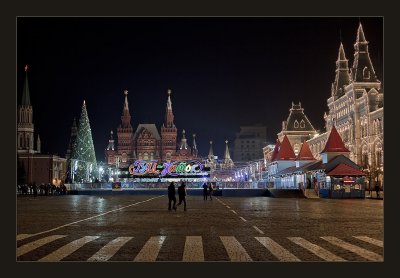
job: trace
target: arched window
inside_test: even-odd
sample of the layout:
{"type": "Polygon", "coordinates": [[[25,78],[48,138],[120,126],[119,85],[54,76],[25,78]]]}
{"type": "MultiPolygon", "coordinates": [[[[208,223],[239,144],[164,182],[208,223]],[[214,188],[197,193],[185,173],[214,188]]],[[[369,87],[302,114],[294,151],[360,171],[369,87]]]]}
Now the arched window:
{"type": "Polygon", "coordinates": [[[299,123],[296,119],[294,123],[294,128],[298,128],[299,127],[299,123]]]}
{"type": "Polygon", "coordinates": [[[127,155],[128,154],[124,153],[122,155],[122,162],[127,162],[127,155]]]}
{"type": "Polygon", "coordinates": [[[302,119],[300,123],[300,127],[303,128],[305,128],[305,123],[303,119],[302,119]]]}
{"type": "Polygon", "coordinates": [[[370,72],[368,68],[366,67],[364,67],[363,72],[363,78],[365,79],[369,79],[370,77],[370,72]]]}

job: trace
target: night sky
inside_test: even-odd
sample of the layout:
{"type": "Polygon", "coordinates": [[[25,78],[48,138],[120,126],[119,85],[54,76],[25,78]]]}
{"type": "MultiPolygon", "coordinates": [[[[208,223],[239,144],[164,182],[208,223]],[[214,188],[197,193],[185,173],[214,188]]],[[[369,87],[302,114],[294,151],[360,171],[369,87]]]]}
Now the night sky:
{"type": "Polygon", "coordinates": [[[213,140],[214,154],[223,157],[225,140],[229,139],[232,149],[235,135],[240,130],[240,126],[261,123],[267,126],[268,140],[274,142],[284,120],[288,117],[292,101],[301,103],[307,116],[317,130],[324,130],[323,113],[328,110],[326,103],[335,74],[335,67],[340,41],[343,42],[347,58],[352,66],[357,29],[360,20],[363,26],[372,61],[379,79],[383,82],[383,18],[359,17],[334,18],[228,17],[217,18],[203,17],[158,18],[154,17],[87,18],[71,17],[18,17],[17,24],[17,103],[21,101],[24,77],[24,64],[30,65],[28,75],[35,133],[39,133],[42,141],[42,153],[56,153],[64,157],[68,145],[73,117],[79,119],[83,100],[86,102],[97,159],[104,162],[104,150],[107,146],[110,130],[115,132],[121,121],[124,98],[123,89],[129,89],[128,99],[134,131],[140,123],[155,123],[159,130],[164,120],[168,89],[172,89],[172,103],[179,139],[184,128],[191,146],[191,135],[195,132],[200,155],[207,155],[209,147],[209,140],[213,140]]]}

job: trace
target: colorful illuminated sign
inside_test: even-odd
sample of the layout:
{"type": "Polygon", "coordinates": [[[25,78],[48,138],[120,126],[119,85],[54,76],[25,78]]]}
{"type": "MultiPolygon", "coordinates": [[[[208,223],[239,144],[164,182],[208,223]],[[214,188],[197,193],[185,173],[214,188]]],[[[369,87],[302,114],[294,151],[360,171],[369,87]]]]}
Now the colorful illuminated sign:
{"type": "Polygon", "coordinates": [[[194,160],[190,161],[177,161],[169,163],[170,162],[159,163],[156,161],[150,161],[138,160],[129,166],[128,170],[131,175],[147,175],[151,174],[164,176],[168,175],[170,176],[193,175],[204,175],[207,173],[202,172],[203,166],[200,162],[194,160]]]}

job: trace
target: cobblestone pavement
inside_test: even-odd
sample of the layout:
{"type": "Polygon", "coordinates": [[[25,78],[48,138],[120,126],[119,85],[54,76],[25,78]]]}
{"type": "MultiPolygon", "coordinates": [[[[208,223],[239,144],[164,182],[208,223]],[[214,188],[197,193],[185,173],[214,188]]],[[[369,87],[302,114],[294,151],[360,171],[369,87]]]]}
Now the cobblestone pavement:
{"type": "Polygon", "coordinates": [[[168,211],[167,196],[98,196],[68,195],[64,196],[17,197],[17,261],[199,261],[383,261],[383,201],[374,199],[354,200],[277,198],[259,197],[215,197],[211,200],[204,201],[202,196],[187,196],[187,212],[181,206],[175,211],[168,211]]]}

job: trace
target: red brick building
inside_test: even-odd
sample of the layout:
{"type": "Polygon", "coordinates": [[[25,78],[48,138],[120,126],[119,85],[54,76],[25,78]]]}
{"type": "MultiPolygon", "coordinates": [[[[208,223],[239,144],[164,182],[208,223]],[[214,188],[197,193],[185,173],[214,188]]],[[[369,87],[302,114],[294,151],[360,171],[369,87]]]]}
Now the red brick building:
{"type": "Polygon", "coordinates": [[[161,135],[155,124],[139,124],[135,132],[131,124],[131,116],[129,110],[128,97],[128,91],[124,90],[125,98],[121,119],[121,123],[117,130],[117,143],[113,137],[113,131],[111,131],[109,142],[105,152],[105,160],[108,165],[116,165],[119,167],[126,167],[135,160],[158,160],[167,161],[192,159],[197,157],[197,148],[195,140],[195,136],[193,136],[193,143],[192,148],[188,145],[184,130],[183,129],[181,142],[177,145],[177,129],[174,123],[174,116],[172,108],[171,95],[171,90],[168,90],[168,96],[165,117],[165,121],[161,127],[161,135]]]}
{"type": "Polygon", "coordinates": [[[19,184],[30,183],[35,183],[38,185],[42,183],[50,183],[58,186],[65,180],[66,170],[66,159],[55,155],[47,155],[41,154],[41,142],[38,134],[37,136],[36,145],[36,150],[34,147],[34,135],[33,112],[33,108],[30,101],[30,96],[27,72],[28,68],[26,65],[25,70],[25,79],[21,103],[18,105],[17,130],[17,168],[18,182],[19,184]]]}

